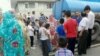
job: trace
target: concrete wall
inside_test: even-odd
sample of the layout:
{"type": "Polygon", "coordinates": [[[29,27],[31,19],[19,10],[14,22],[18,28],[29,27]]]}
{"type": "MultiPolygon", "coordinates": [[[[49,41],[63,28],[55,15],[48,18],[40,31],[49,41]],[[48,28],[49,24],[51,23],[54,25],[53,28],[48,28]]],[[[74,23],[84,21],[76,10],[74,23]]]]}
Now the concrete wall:
{"type": "Polygon", "coordinates": [[[52,14],[52,8],[48,8],[47,4],[48,5],[48,2],[31,2],[32,3],[35,3],[31,5],[32,7],[30,7],[30,2],[20,2],[20,3],[17,3],[17,7],[16,8],[19,13],[26,14],[29,12],[35,11],[37,19],[40,16],[40,13],[44,13],[46,16],[48,16],[52,14]],[[25,8],[25,4],[28,4],[28,8],[25,8]],[[33,8],[32,8],[33,7],[33,8]]]}

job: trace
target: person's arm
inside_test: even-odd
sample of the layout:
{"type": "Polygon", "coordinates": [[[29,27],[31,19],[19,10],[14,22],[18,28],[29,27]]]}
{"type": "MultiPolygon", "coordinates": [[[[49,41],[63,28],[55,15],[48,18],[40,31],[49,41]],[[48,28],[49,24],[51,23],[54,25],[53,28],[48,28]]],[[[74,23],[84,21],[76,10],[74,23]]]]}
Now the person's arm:
{"type": "Polygon", "coordinates": [[[76,20],[76,29],[78,35],[78,24],[76,20]]]}
{"type": "Polygon", "coordinates": [[[58,51],[56,51],[55,56],[58,56],[58,51]]]}
{"type": "Polygon", "coordinates": [[[31,30],[34,31],[34,30],[31,25],[31,30]]]}
{"type": "Polygon", "coordinates": [[[94,25],[95,17],[96,16],[92,14],[88,14],[89,24],[90,27],[88,28],[92,28],[94,25]]]}
{"type": "Polygon", "coordinates": [[[83,19],[81,22],[81,27],[84,28],[80,31],[79,36],[83,36],[82,35],[85,29],[87,22],[86,24],[86,20],[83,19]]]}
{"type": "Polygon", "coordinates": [[[72,52],[71,51],[71,56],[74,56],[72,52]]]}
{"type": "Polygon", "coordinates": [[[48,32],[46,32],[48,31],[44,29],[45,34],[47,35],[50,40],[50,36],[48,32]]]}
{"type": "Polygon", "coordinates": [[[67,24],[65,22],[63,26],[64,26],[64,30],[66,34],[67,32],[67,24]]]}
{"type": "Polygon", "coordinates": [[[81,37],[85,29],[85,27],[82,27],[84,28],[80,31],[79,36],[81,37]]]}

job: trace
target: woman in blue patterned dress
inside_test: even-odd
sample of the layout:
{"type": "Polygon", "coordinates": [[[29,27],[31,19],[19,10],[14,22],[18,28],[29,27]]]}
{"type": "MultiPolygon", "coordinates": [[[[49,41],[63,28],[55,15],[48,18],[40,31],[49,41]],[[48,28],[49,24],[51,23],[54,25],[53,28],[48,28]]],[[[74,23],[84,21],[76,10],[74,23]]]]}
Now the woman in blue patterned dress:
{"type": "Polygon", "coordinates": [[[3,46],[4,44],[3,50],[4,56],[25,56],[24,47],[24,39],[21,27],[18,23],[13,12],[14,11],[9,11],[3,14],[3,20],[0,26],[0,38],[1,36],[4,40],[3,46]]]}

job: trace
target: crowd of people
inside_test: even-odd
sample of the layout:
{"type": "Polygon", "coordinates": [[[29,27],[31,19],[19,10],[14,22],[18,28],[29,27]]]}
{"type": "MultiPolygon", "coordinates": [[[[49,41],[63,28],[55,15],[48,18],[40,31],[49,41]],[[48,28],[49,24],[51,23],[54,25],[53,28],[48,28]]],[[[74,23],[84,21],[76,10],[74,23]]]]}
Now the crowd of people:
{"type": "Polygon", "coordinates": [[[95,16],[93,12],[91,10],[90,6],[86,6],[84,9],[84,11],[80,13],[81,12],[76,12],[75,15],[71,15],[71,11],[68,10],[67,12],[66,10],[62,11],[62,13],[63,17],[59,18],[59,20],[56,20],[52,14],[50,17],[46,17],[43,13],[40,13],[40,15],[39,19],[36,19],[35,15],[35,11],[32,12],[32,15],[30,15],[29,11],[27,17],[26,15],[22,16],[16,17],[17,18],[15,21],[15,16],[10,12],[5,13],[3,19],[4,20],[0,20],[0,37],[6,39],[4,42],[4,56],[13,56],[11,55],[15,56],[19,55],[20,56],[25,56],[24,54],[28,55],[30,50],[31,49],[35,49],[34,39],[37,37],[38,41],[40,44],[43,56],[49,56],[49,52],[56,51],[55,56],[74,56],[75,53],[74,52],[76,43],[78,44],[78,48],[77,46],[79,56],[83,55],[81,54],[85,54],[87,53],[87,49],[90,48],[91,44],[91,39],[92,31],[94,24],[95,16]],[[10,30],[14,31],[12,32],[12,34],[10,30]],[[10,38],[10,41],[6,41],[6,40],[9,40],[10,38]],[[12,46],[9,44],[12,43],[12,46]],[[19,48],[17,49],[14,48],[19,48]],[[7,51],[10,50],[9,52],[7,51]],[[25,48],[23,48],[24,46],[25,48]],[[25,49],[25,51],[23,50],[25,49]],[[8,28],[5,28],[6,27],[8,28]],[[10,36],[12,37],[9,37],[10,36]]]}

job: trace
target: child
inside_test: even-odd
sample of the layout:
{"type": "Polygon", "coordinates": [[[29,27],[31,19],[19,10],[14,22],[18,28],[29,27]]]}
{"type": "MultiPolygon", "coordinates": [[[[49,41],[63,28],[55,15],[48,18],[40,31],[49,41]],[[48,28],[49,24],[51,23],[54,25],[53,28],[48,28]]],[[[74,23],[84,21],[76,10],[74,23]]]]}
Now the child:
{"type": "Polygon", "coordinates": [[[49,49],[48,49],[50,53],[52,50],[51,41],[50,43],[51,39],[50,28],[50,24],[48,22],[45,26],[45,27],[47,30],[49,40],[48,38],[48,45],[49,49]]]}
{"type": "Polygon", "coordinates": [[[60,22],[59,20],[60,25],[58,25],[56,30],[57,34],[59,37],[60,38],[66,38],[66,35],[64,29],[63,22],[64,24],[64,19],[60,19],[60,22]]]}
{"type": "Polygon", "coordinates": [[[40,40],[41,40],[42,52],[43,52],[43,56],[49,56],[49,50],[48,49],[50,48],[48,47],[49,33],[48,33],[48,30],[47,30],[49,26],[46,27],[46,28],[44,26],[42,22],[40,23],[40,29],[39,29],[39,32],[41,37],[40,37],[40,40]],[[47,29],[46,29],[47,28],[47,29]]]}
{"type": "Polygon", "coordinates": [[[67,44],[67,40],[63,38],[59,38],[59,42],[58,40],[59,44],[59,46],[60,48],[56,51],[55,56],[73,56],[73,53],[69,50],[66,48],[67,44]]]}
{"type": "Polygon", "coordinates": [[[33,35],[34,29],[33,30],[32,25],[31,21],[28,25],[28,31],[30,38],[31,42],[30,40],[31,44],[30,42],[32,49],[34,49],[33,44],[34,46],[34,33],[33,35]]]}

